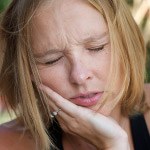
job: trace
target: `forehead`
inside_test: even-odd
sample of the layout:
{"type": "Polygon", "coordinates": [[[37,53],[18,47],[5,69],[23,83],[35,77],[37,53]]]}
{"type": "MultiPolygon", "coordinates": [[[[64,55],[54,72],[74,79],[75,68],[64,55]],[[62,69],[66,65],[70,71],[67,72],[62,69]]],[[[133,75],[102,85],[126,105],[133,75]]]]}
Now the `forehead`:
{"type": "Polygon", "coordinates": [[[67,43],[75,44],[83,40],[88,37],[104,35],[103,34],[108,31],[106,22],[105,22],[103,17],[91,4],[84,0],[54,0],[56,1],[48,2],[44,3],[38,10],[34,17],[33,22],[33,31],[32,35],[33,45],[34,46],[36,50],[44,45],[60,46],[66,46],[67,43]]]}

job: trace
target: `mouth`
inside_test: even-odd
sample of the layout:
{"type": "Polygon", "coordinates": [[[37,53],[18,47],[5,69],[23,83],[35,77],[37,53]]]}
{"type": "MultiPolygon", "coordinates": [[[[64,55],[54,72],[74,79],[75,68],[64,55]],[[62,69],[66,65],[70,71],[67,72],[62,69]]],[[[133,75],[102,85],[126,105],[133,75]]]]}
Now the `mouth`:
{"type": "Polygon", "coordinates": [[[103,94],[103,92],[89,92],[91,93],[80,94],[72,98],[70,98],[71,102],[72,102],[77,105],[85,107],[88,107],[96,105],[101,98],[103,94]]]}

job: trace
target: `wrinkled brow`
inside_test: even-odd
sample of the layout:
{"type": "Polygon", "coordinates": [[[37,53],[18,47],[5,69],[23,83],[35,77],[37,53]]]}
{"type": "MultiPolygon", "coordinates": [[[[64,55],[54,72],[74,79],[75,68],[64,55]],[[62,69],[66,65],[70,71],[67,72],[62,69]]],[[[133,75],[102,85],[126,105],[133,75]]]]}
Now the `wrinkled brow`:
{"type": "MultiPolygon", "coordinates": [[[[89,35],[89,36],[85,38],[80,41],[78,41],[78,45],[86,44],[91,42],[98,41],[105,37],[108,37],[108,32],[104,32],[100,35],[97,35],[99,34],[92,36],[94,35],[89,35]]],[[[49,50],[41,52],[42,53],[35,53],[34,56],[36,58],[40,58],[50,54],[52,54],[56,53],[54,54],[59,53],[65,51],[61,49],[49,49],[49,50]]]]}
{"type": "Polygon", "coordinates": [[[78,43],[80,44],[84,44],[96,41],[101,40],[103,38],[108,36],[108,32],[105,32],[100,35],[96,35],[92,36],[90,34],[90,36],[83,39],[78,43]]]}

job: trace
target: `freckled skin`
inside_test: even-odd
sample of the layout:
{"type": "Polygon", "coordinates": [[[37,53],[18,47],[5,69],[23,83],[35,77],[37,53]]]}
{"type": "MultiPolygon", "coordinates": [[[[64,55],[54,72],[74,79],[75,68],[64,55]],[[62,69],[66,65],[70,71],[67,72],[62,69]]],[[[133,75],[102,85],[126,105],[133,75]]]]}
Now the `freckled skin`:
{"type": "MultiPolygon", "coordinates": [[[[32,35],[33,35],[32,42],[33,40],[34,53],[39,54],[47,51],[50,49],[56,49],[53,54],[49,54],[41,58],[43,64],[38,64],[39,72],[42,82],[46,85],[65,98],[69,100],[73,95],[80,93],[84,93],[88,91],[104,91],[109,73],[110,67],[111,48],[110,47],[108,28],[106,23],[102,15],[95,9],[90,5],[82,1],[72,1],[70,2],[66,1],[66,5],[58,5],[56,1],[51,5],[46,5],[41,7],[34,19],[35,26],[34,26],[32,35]],[[89,37],[96,37],[100,37],[98,41],[84,41],[89,37]],[[88,49],[100,47],[101,45],[105,45],[103,49],[99,51],[92,51],[88,49]],[[49,65],[43,63],[47,63],[52,60],[57,60],[55,59],[60,59],[55,63],[49,65]],[[54,7],[55,11],[52,11],[54,7]],[[61,59],[58,58],[63,56],[61,59]]],[[[100,101],[95,105],[90,108],[96,110],[99,108],[101,101],[100,101]]],[[[106,107],[105,112],[106,115],[110,114],[111,109],[106,107]]],[[[103,113],[103,110],[100,111],[103,113]]]]}

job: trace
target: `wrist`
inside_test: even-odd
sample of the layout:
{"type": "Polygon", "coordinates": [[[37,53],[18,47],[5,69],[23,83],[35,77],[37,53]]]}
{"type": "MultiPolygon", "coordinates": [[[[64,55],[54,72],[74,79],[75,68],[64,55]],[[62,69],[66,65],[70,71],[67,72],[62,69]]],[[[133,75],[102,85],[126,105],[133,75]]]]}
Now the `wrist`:
{"type": "Polygon", "coordinates": [[[119,134],[121,135],[116,138],[112,139],[111,140],[107,139],[107,143],[104,143],[97,146],[97,150],[103,150],[101,149],[108,150],[130,150],[130,144],[129,146],[128,136],[126,132],[123,132],[123,134],[119,134]]]}
{"type": "Polygon", "coordinates": [[[127,134],[126,133],[121,137],[117,138],[114,143],[114,146],[108,150],[130,150],[130,147],[127,134]]]}

